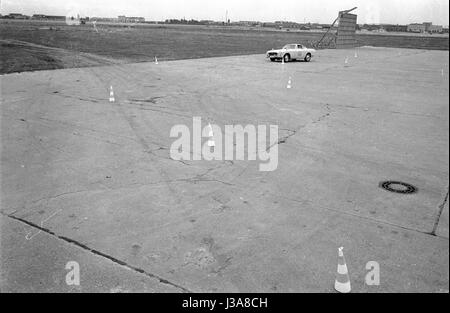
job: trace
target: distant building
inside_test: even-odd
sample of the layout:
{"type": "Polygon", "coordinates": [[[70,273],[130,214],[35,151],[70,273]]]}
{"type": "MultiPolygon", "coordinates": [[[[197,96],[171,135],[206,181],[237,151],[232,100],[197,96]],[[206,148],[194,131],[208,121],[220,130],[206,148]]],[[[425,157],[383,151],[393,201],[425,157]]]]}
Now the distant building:
{"type": "Polygon", "coordinates": [[[129,17],[122,15],[120,16],[118,16],[118,22],[123,23],[141,23],[145,22],[145,18],[143,17],[129,17]]]}
{"type": "Polygon", "coordinates": [[[366,32],[369,31],[380,31],[378,30],[383,29],[383,26],[378,24],[362,24],[364,25],[359,25],[359,29],[366,32]]]}
{"type": "Polygon", "coordinates": [[[323,25],[316,23],[312,23],[311,25],[310,23],[310,28],[313,29],[322,30],[324,28],[323,25]]]}
{"type": "Polygon", "coordinates": [[[272,22],[264,22],[262,25],[262,27],[266,27],[275,28],[277,27],[277,24],[272,22]]]}
{"type": "Polygon", "coordinates": [[[424,33],[426,30],[426,26],[423,24],[416,23],[412,23],[407,26],[407,30],[408,32],[419,33],[424,33]]]}
{"type": "Polygon", "coordinates": [[[443,31],[443,27],[440,25],[430,25],[427,31],[431,33],[442,33],[443,31]]]}
{"type": "Polygon", "coordinates": [[[66,16],[60,16],[50,15],[38,14],[34,14],[31,18],[31,19],[36,20],[47,20],[58,21],[62,21],[66,20],[66,16]]]}
{"type": "Polygon", "coordinates": [[[260,26],[262,25],[261,22],[257,21],[238,21],[240,22],[235,22],[231,23],[234,25],[241,26],[249,26],[247,27],[256,26],[260,26]]]}
{"type": "Polygon", "coordinates": [[[414,23],[410,24],[406,27],[408,32],[421,33],[427,33],[425,32],[432,33],[442,33],[444,28],[440,25],[434,25],[430,22],[425,22],[420,24],[418,23],[414,23]]]}
{"type": "Polygon", "coordinates": [[[24,15],[20,13],[11,13],[9,14],[1,17],[4,19],[21,19],[19,20],[29,19],[30,17],[26,15],[24,15]]]}
{"type": "Polygon", "coordinates": [[[117,18],[97,17],[91,17],[90,20],[92,21],[99,22],[103,22],[114,23],[118,22],[118,19],[117,18]]]}
{"type": "Polygon", "coordinates": [[[40,20],[45,19],[46,15],[40,14],[33,14],[31,17],[31,19],[36,20],[40,20]]]}
{"type": "Polygon", "coordinates": [[[408,26],[406,25],[395,25],[387,24],[382,27],[388,32],[407,32],[408,28],[408,26]]]}
{"type": "Polygon", "coordinates": [[[303,29],[311,29],[311,27],[309,23],[307,24],[300,24],[295,22],[287,21],[275,21],[275,25],[276,23],[279,28],[299,28],[303,27],[303,29]]]}

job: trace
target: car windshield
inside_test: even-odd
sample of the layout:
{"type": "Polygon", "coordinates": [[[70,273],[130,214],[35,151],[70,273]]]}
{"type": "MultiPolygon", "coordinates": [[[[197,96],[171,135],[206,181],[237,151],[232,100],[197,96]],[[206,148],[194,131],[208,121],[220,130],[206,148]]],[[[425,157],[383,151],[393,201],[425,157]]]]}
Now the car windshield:
{"type": "Polygon", "coordinates": [[[297,46],[293,44],[290,44],[286,45],[282,48],[285,49],[295,49],[296,47],[297,46]]]}

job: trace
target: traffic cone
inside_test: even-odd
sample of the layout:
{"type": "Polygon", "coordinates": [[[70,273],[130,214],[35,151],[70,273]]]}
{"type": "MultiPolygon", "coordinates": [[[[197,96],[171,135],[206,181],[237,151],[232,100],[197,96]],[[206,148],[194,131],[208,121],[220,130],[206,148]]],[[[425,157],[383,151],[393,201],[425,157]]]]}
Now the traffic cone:
{"type": "Polygon", "coordinates": [[[287,84],[287,89],[293,88],[292,87],[292,85],[291,78],[290,76],[287,84]]]}
{"type": "Polygon", "coordinates": [[[158,61],[156,55],[155,58],[155,64],[158,64],[158,61]]]}
{"type": "Polygon", "coordinates": [[[281,63],[284,65],[285,61],[284,63],[284,57],[282,57],[281,63]]]}
{"type": "Polygon", "coordinates": [[[208,125],[209,131],[208,135],[209,137],[208,142],[208,146],[211,147],[215,147],[215,144],[213,136],[214,136],[213,133],[212,127],[210,123],[208,125]]]}
{"type": "Polygon", "coordinates": [[[357,52],[355,50],[355,54],[354,57],[357,58],[358,58],[357,52]]]}
{"type": "Polygon", "coordinates": [[[343,252],[343,247],[339,247],[341,248],[338,248],[338,260],[337,273],[334,287],[336,291],[340,292],[341,293],[349,293],[351,290],[351,286],[348,271],[343,252]]]}
{"type": "Polygon", "coordinates": [[[110,86],[110,91],[109,102],[115,102],[114,91],[113,93],[113,88],[114,87],[110,86]]]}
{"type": "Polygon", "coordinates": [[[349,60],[347,56],[344,63],[347,65],[349,60]]]}

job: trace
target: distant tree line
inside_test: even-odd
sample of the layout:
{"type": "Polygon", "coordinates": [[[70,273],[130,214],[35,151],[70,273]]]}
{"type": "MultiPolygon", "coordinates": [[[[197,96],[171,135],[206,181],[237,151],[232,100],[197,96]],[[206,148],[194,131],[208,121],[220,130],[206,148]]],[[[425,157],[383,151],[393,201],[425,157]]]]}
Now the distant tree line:
{"type": "Polygon", "coordinates": [[[170,24],[183,24],[200,25],[204,25],[211,24],[212,21],[201,20],[201,21],[193,19],[188,20],[186,19],[167,19],[166,18],[165,23],[170,24]]]}

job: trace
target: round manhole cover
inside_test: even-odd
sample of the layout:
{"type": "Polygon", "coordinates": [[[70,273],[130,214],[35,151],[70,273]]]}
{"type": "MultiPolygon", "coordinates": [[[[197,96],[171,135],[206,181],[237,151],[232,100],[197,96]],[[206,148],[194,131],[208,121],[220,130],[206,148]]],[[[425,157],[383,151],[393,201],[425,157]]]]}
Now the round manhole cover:
{"type": "Polygon", "coordinates": [[[380,183],[380,187],[391,192],[401,193],[404,194],[409,194],[417,192],[417,188],[414,186],[410,184],[398,181],[385,181],[380,183]]]}

